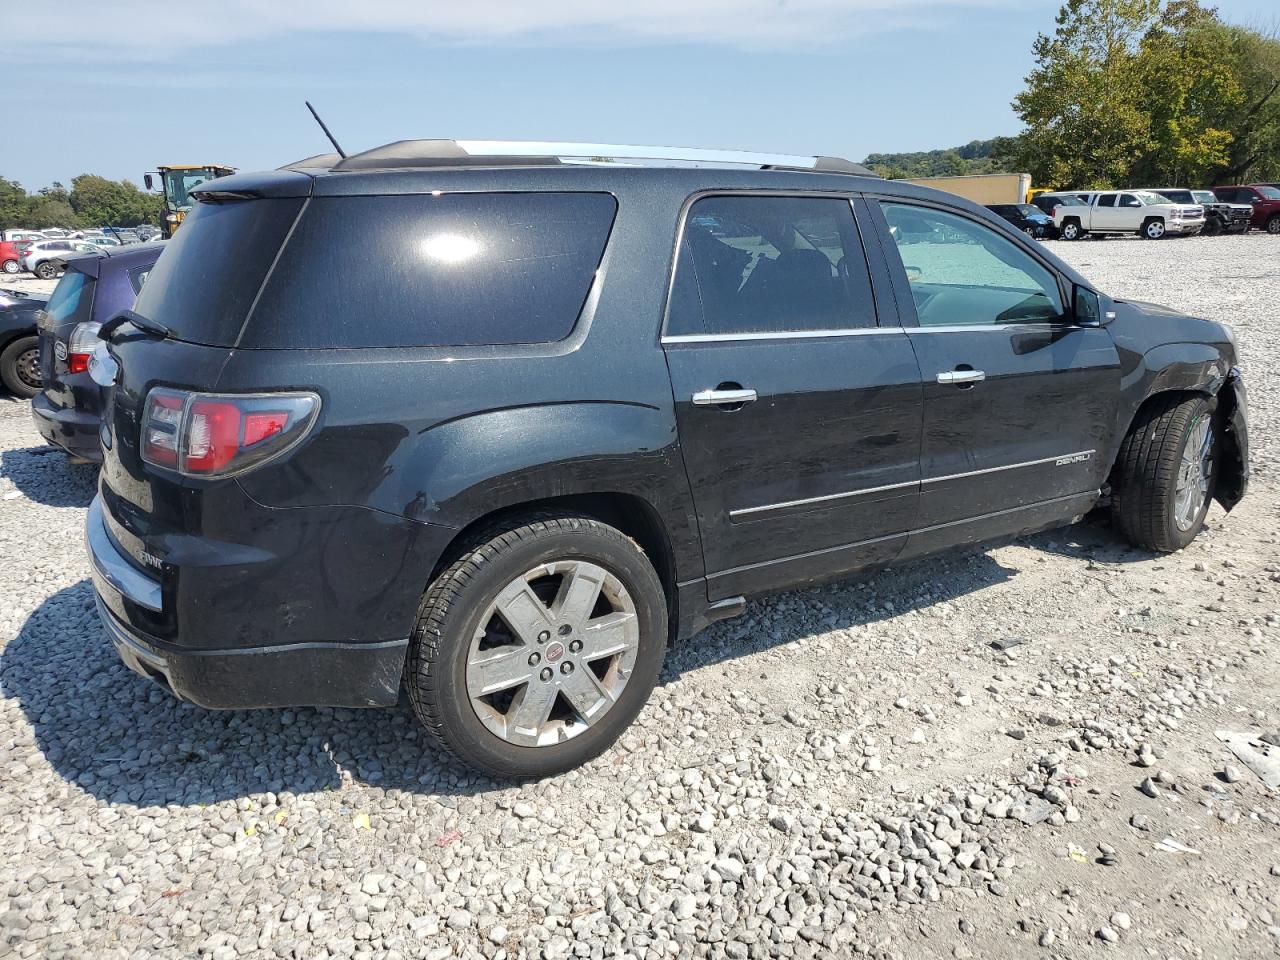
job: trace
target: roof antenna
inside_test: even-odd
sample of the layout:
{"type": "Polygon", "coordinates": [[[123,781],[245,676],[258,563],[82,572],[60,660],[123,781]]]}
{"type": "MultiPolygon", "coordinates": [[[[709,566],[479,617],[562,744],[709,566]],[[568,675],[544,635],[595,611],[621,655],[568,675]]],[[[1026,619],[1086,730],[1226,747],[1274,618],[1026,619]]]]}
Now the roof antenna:
{"type": "Polygon", "coordinates": [[[315,109],[309,101],[304,101],[306,106],[329,140],[341,158],[345,159],[348,155],[343,150],[315,109]]]}

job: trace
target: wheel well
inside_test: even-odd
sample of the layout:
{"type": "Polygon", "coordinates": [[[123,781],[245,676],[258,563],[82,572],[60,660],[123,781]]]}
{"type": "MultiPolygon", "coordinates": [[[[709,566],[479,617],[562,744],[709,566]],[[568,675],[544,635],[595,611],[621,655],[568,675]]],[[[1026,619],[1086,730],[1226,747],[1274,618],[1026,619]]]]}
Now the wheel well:
{"type": "Polygon", "coordinates": [[[528,501],[502,508],[476,518],[459,531],[442,554],[431,574],[432,580],[463,551],[480,539],[487,539],[496,528],[515,526],[529,516],[551,512],[589,517],[614,527],[633,539],[645,553],[657,573],[666,596],[673,640],[678,619],[675,559],[667,530],[655,508],[643,498],[629,494],[609,492],[559,496],[528,501]]]}
{"type": "Polygon", "coordinates": [[[1164,404],[1173,398],[1184,399],[1197,396],[1206,397],[1213,407],[1215,397],[1206,390],[1182,389],[1171,389],[1158,391],[1145,398],[1133,414],[1124,432],[1120,437],[1121,442],[1117,446],[1108,474],[1109,483],[1116,468],[1123,445],[1123,441],[1154,407],[1164,404]]]}

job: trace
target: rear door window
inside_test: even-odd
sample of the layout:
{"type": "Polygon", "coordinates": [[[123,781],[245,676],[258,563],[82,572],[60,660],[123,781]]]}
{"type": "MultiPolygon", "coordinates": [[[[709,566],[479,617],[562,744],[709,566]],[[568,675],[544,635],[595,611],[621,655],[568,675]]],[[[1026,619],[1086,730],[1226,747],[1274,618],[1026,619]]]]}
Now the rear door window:
{"type": "Polygon", "coordinates": [[[616,214],[616,200],[606,193],[479,193],[313,198],[264,289],[241,345],[250,348],[335,348],[538,344],[562,340],[572,332],[594,281],[616,214]]]}
{"type": "Polygon", "coordinates": [[[78,270],[68,270],[58,282],[44,310],[43,324],[50,328],[60,327],[66,324],[88,320],[91,315],[92,298],[95,282],[78,270]]]}
{"type": "Polygon", "coordinates": [[[835,198],[717,196],[697,200],[688,212],[679,252],[666,330],[667,335],[741,335],[850,329],[877,325],[867,265],[849,201],[835,198]]]}
{"type": "Polygon", "coordinates": [[[1111,208],[1116,206],[1116,195],[1103,195],[1098,198],[1097,205],[1099,207],[1111,208]]]}

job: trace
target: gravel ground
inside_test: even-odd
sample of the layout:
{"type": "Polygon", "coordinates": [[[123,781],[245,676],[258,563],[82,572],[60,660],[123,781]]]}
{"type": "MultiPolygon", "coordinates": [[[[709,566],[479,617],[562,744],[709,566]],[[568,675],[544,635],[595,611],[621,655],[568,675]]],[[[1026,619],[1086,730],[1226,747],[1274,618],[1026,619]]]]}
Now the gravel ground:
{"type": "Polygon", "coordinates": [[[1280,942],[1280,799],[1214,736],[1223,729],[1258,736],[1279,731],[1276,637],[1280,630],[1276,430],[1280,341],[1275,315],[1280,238],[1259,235],[1146,242],[1124,239],[1053,246],[1112,293],[1165,302],[1235,324],[1249,381],[1255,474],[1250,496],[1229,519],[1215,507],[1205,534],[1183,554],[1157,557],[1125,547],[1099,519],[986,551],[954,554],[863,579],[761,601],[672,651],[659,689],[633,729],[599,762],[550,782],[514,786],[476,777],[436,754],[408,712],[317,709],[214,713],[183,705],[120,666],[97,626],[79,532],[95,474],[40,446],[24,404],[0,402],[0,850],[0,957],[686,957],[1233,957],[1274,955],[1280,942]]]}

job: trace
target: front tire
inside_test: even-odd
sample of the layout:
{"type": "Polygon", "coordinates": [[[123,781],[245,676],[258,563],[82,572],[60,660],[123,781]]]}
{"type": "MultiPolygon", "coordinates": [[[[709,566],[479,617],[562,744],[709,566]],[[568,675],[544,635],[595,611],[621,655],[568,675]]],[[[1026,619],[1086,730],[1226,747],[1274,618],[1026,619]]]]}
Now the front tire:
{"type": "Polygon", "coordinates": [[[416,716],[446,750],[468,765],[500,778],[542,778],[577,767],[605,751],[638,715],[656,684],[667,644],[667,606],[661,582],[641,547],[620,531],[591,518],[551,514],[487,532],[476,539],[434,579],[424,596],[406,666],[406,684],[416,716]]]}
{"type": "Polygon", "coordinates": [[[1268,233],[1273,234],[1280,234],[1280,213],[1272,216],[1266,221],[1265,228],[1268,233]]]}
{"type": "Polygon", "coordinates": [[[1219,441],[1210,403],[1205,397],[1172,394],[1151,400],[1140,410],[1123,443],[1112,476],[1112,521],[1120,532],[1135,545],[1157,552],[1173,552],[1189,545],[1202,529],[1217,478],[1219,441]]]}
{"type": "Polygon", "coordinates": [[[1152,218],[1145,223],[1141,229],[1140,234],[1144,239],[1153,240],[1158,240],[1162,238],[1166,235],[1166,228],[1164,220],[1157,218],[1152,218]]]}
{"type": "Polygon", "coordinates": [[[39,341],[37,336],[32,335],[17,338],[0,352],[0,380],[9,392],[22,399],[32,399],[42,388],[39,365],[39,341]]]}

